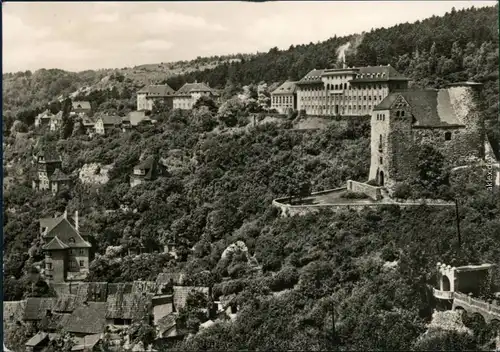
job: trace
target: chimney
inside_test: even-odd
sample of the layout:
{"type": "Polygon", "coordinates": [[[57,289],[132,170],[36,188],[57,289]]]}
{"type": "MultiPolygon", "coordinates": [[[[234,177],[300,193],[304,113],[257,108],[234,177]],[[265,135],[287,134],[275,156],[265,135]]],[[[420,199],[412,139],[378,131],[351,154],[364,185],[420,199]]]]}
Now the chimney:
{"type": "Polygon", "coordinates": [[[67,210],[65,210],[63,216],[66,220],[67,218],[67,210]]]}
{"type": "Polygon", "coordinates": [[[75,219],[74,217],[75,224],[75,228],[78,232],[79,230],[79,225],[78,212],[76,209],[75,214],[75,219]]]}

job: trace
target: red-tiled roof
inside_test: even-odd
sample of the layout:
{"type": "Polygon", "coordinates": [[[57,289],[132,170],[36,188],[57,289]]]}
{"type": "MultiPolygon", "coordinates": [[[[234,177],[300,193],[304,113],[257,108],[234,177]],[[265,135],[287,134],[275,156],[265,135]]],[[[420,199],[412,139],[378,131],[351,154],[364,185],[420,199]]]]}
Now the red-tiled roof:
{"type": "Polygon", "coordinates": [[[449,95],[446,89],[437,90],[435,89],[424,89],[422,90],[410,90],[391,93],[378,105],[374,109],[374,111],[387,110],[394,108],[399,97],[403,98],[406,103],[410,106],[412,115],[415,120],[415,125],[420,126],[438,127],[441,126],[457,126],[461,125],[451,104],[449,95]]]}
{"type": "Polygon", "coordinates": [[[152,85],[143,87],[143,88],[136,93],[141,94],[147,94],[148,96],[157,97],[164,97],[171,96],[176,92],[167,84],[163,84],[165,85],[152,85]]]}
{"type": "Polygon", "coordinates": [[[272,92],[271,94],[291,94],[295,93],[297,88],[295,82],[291,81],[287,81],[273,91],[272,92]]]}

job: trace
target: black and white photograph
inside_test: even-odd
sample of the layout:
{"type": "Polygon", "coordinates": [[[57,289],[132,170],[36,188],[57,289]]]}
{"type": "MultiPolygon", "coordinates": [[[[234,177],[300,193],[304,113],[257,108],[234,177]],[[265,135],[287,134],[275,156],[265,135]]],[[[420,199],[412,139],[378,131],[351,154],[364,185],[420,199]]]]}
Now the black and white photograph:
{"type": "Polygon", "coordinates": [[[7,1],[2,2],[3,290],[3,352],[363,351],[500,351],[500,130],[499,101],[499,1],[7,1]]]}

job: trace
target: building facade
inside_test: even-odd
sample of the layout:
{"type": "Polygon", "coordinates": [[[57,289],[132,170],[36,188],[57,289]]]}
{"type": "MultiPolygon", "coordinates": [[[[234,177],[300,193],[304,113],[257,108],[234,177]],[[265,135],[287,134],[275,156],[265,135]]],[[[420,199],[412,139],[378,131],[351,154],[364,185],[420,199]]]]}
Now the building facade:
{"type": "Polygon", "coordinates": [[[119,128],[120,127],[122,122],[122,118],[120,116],[114,115],[101,115],[96,119],[95,126],[95,130],[96,134],[103,135],[105,135],[115,128],[119,128]]]}
{"type": "Polygon", "coordinates": [[[425,144],[430,145],[437,150],[444,156],[446,165],[453,168],[465,165],[484,159],[484,150],[485,140],[482,125],[482,118],[475,103],[478,92],[478,84],[470,83],[463,83],[441,89],[430,89],[412,90],[390,93],[373,111],[371,117],[371,162],[369,178],[373,180],[377,180],[379,185],[384,186],[391,192],[397,183],[405,181],[415,174],[417,160],[415,147],[425,144]]]}
{"type": "Polygon", "coordinates": [[[45,257],[44,264],[44,275],[47,281],[51,283],[59,283],[67,281],[78,281],[84,279],[88,273],[91,256],[91,245],[88,241],[87,236],[80,234],[78,212],[76,212],[73,220],[65,213],[59,217],[40,219],[40,229],[41,239],[44,244],[42,247],[45,257]]]}
{"type": "Polygon", "coordinates": [[[357,116],[370,115],[373,110],[391,91],[407,89],[409,79],[401,75],[392,66],[383,66],[331,69],[312,70],[306,76],[296,83],[297,87],[297,109],[305,111],[307,115],[330,116],[357,116]]]}
{"type": "Polygon", "coordinates": [[[62,111],[61,111],[56,114],[51,116],[50,119],[49,125],[50,127],[50,131],[55,132],[53,131],[58,131],[62,125],[62,111]]]}
{"type": "Polygon", "coordinates": [[[35,117],[35,127],[37,128],[45,126],[49,126],[52,116],[55,116],[49,110],[45,110],[45,111],[39,114],[35,117]]]}
{"type": "Polygon", "coordinates": [[[35,190],[49,190],[56,194],[62,187],[70,184],[70,177],[62,172],[62,160],[59,154],[56,152],[54,147],[47,146],[35,156],[36,173],[33,178],[32,187],[35,190]]]}
{"type": "Polygon", "coordinates": [[[173,109],[190,110],[196,102],[201,96],[207,96],[211,97],[215,96],[214,92],[207,84],[203,83],[196,83],[185,83],[175,94],[173,101],[173,109]]]}
{"type": "Polygon", "coordinates": [[[147,86],[143,88],[137,92],[137,111],[152,111],[153,109],[154,101],[161,100],[168,106],[172,109],[173,100],[175,92],[171,87],[166,84],[162,85],[153,85],[147,86]]]}
{"type": "Polygon", "coordinates": [[[281,114],[285,114],[291,110],[297,110],[297,87],[295,83],[291,81],[287,81],[271,92],[271,109],[275,109],[281,114]]]}
{"type": "Polygon", "coordinates": [[[83,114],[87,115],[91,114],[91,110],[92,111],[90,102],[86,101],[75,101],[73,102],[72,103],[72,110],[71,112],[77,115],[79,115],[83,114]]]}

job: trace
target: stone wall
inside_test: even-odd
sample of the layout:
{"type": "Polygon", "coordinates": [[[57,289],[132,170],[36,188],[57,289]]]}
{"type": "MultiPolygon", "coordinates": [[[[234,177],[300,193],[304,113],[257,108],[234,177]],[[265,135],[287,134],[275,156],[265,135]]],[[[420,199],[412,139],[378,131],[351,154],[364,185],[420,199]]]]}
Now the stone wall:
{"type": "Polygon", "coordinates": [[[378,187],[369,185],[365,183],[357,182],[356,181],[348,180],[347,183],[347,190],[352,191],[350,192],[362,193],[374,200],[380,200],[382,197],[382,192],[381,194],[382,187],[378,187]]]}

